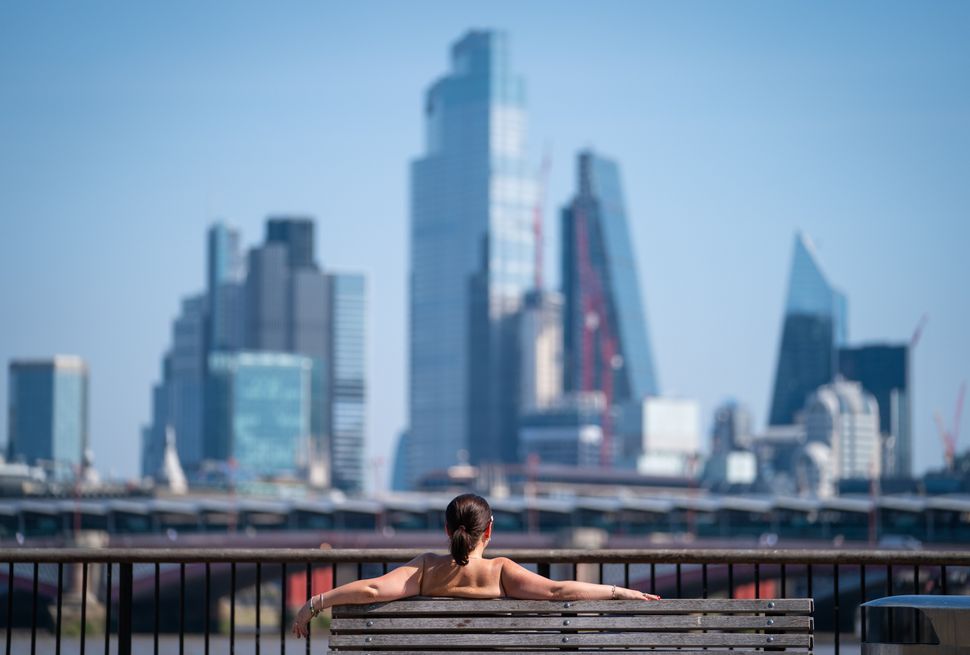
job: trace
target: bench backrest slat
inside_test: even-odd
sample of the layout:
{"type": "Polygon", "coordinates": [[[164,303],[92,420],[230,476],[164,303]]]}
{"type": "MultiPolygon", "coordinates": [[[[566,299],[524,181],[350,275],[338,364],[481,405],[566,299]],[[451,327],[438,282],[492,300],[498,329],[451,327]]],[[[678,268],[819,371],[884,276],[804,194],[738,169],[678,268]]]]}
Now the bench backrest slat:
{"type": "Polygon", "coordinates": [[[664,649],[676,649],[677,655],[733,649],[731,655],[784,651],[805,653],[813,648],[812,599],[685,599],[654,601],[528,601],[501,599],[418,598],[378,604],[334,607],[329,646],[335,651],[390,652],[400,655],[423,652],[496,652],[500,649],[515,649],[516,653],[568,651],[575,653],[620,649],[650,649],[650,655],[661,655],[664,649]]]}
{"type": "Polygon", "coordinates": [[[412,614],[454,614],[467,615],[552,612],[604,612],[612,614],[677,614],[690,612],[731,613],[811,614],[813,610],[813,599],[773,599],[751,600],[713,599],[677,599],[657,601],[543,601],[494,599],[408,599],[385,603],[366,605],[347,605],[334,608],[334,616],[345,616],[383,614],[398,616],[412,614]]]}

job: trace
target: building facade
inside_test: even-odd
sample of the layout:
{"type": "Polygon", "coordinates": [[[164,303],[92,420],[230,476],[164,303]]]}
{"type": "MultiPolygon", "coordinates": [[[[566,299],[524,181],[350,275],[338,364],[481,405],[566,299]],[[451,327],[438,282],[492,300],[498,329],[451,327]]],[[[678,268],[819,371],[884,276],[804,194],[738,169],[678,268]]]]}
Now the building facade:
{"type": "Polygon", "coordinates": [[[296,476],[309,465],[310,430],[311,378],[313,363],[309,358],[285,353],[239,351],[235,353],[214,353],[210,355],[207,400],[208,404],[206,432],[213,459],[228,461],[244,473],[267,476],[296,476]]]}
{"type": "Polygon", "coordinates": [[[603,441],[602,421],[605,408],[605,400],[601,392],[583,392],[564,395],[555,403],[540,410],[525,411],[520,419],[519,461],[528,461],[534,457],[537,463],[562,465],[578,467],[599,467],[603,441]]]}
{"type": "Polygon", "coordinates": [[[333,486],[346,491],[362,492],[364,484],[364,453],[366,426],[366,360],[365,355],[366,333],[366,294],[365,277],[357,274],[333,274],[328,276],[329,287],[332,345],[332,363],[327,387],[329,391],[328,434],[330,439],[328,456],[331,464],[333,486]]]}
{"type": "Polygon", "coordinates": [[[874,396],[863,389],[861,383],[844,380],[840,378],[819,388],[807,399],[804,412],[806,445],[819,443],[829,447],[830,451],[828,462],[829,470],[828,479],[834,482],[845,479],[871,479],[880,477],[881,468],[879,418],[879,409],[874,396]]]}
{"type": "MultiPolygon", "coordinates": [[[[622,191],[618,166],[612,161],[588,151],[579,153],[577,174],[578,190],[573,200],[562,212],[561,266],[564,303],[564,386],[566,391],[602,391],[609,405],[637,404],[647,396],[660,393],[647,326],[639,279],[622,191]]],[[[610,439],[612,430],[607,427],[605,438],[610,439]]]]}
{"type": "Polygon", "coordinates": [[[8,432],[7,455],[10,460],[21,461],[33,466],[43,462],[48,463],[56,473],[75,474],[82,463],[85,451],[88,447],[88,367],[80,357],[62,355],[47,359],[12,361],[9,366],[8,391],[8,432]]]}
{"type": "MultiPolygon", "coordinates": [[[[364,481],[363,453],[366,428],[365,322],[366,289],[362,275],[324,272],[314,259],[314,221],[304,217],[273,217],[267,222],[266,241],[250,250],[243,266],[238,231],[218,223],[208,232],[207,292],[186,300],[173,329],[173,346],[164,358],[161,380],[154,388],[152,421],[143,431],[142,474],[155,477],[162,463],[168,426],[175,429],[178,454],[190,477],[204,461],[226,462],[225,433],[210,433],[207,428],[225,424],[226,408],[219,405],[227,383],[226,367],[242,370],[244,382],[264,375],[269,386],[279,376],[271,367],[247,365],[260,353],[302,356],[310,365],[306,459],[312,484],[331,484],[346,492],[361,492],[364,481]],[[231,358],[239,353],[249,353],[242,363],[231,358]],[[223,369],[210,369],[217,362],[223,369]]],[[[258,468],[260,472],[284,470],[279,466],[258,468]]],[[[245,457],[236,464],[254,460],[245,457]]]]}
{"type": "Polygon", "coordinates": [[[910,477],[912,473],[912,432],[910,378],[909,371],[909,347],[905,344],[872,344],[840,349],[838,353],[839,361],[838,372],[847,379],[860,382],[865,390],[875,396],[879,409],[879,423],[882,436],[883,467],[882,472],[885,477],[910,477]]]}
{"type": "Polygon", "coordinates": [[[563,393],[563,378],[562,295],[554,292],[531,291],[525,297],[519,325],[520,395],[519,404],[521,412],[532,412],[549,407],[557,401],[563,393]]]}
{"type": "Polygon", "coordinates": [[[446,468],[457,461],[460,451],[470,451],[472,462],[509,461],[516,457],[516,418],[518,366],[515,356],[517,337],[515,317],[524,292],[532,285],[534,244],[532,223],[535,189],[525,150],[525,85],[511,70],[507,35],[496,31],[471,31],[452,46],[450,71],[431,85],[424,102],[425,153],[411,165],[409,408],[409,475],[411,484],[426,471],[446,468]]]}
{"type": "Polygon", "coordinates": [[[817,388],[832,381],[837,367],[837,349],[847,341],[847,304],[845,296],[831,285],[818,263],[814,248],[808,238],[798,232],[795,238],[781,342],[779,350],[769,421],[769,425],[788,425],[796,422],[796,413],[804,407],[807,397],[817,388]]]}

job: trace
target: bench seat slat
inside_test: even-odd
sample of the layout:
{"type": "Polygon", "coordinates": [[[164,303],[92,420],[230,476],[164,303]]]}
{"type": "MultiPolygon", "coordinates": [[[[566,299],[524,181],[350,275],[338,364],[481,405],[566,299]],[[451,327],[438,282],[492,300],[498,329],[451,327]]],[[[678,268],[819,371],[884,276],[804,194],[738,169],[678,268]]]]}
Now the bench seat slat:
{"type": "Polygon", "coordinates": [[[478,648],[579,647],[589,646],[630,647],[702,647],[706,646],[725,647],[792,647],[811,648],[812,639],[811,635],[787,634],[771,635],[747,633],[586,633],[556,634],[536,632],[531,633],[476,634],[471,642],[468,635],[443,633],[433,634],[333,634],[330,638],[330,647],[342,649],[372,650],[383,648],[443,649],[449,646],[463,648],[471,645],[478,648]]]}
{"type": "Polygon", "coordinates": [[[548,613],[605,612],[611,614],[673,614],[695,612],[704,612],[730,614],[745,613],[786,614],[811,614],[813,610],[813,599],[764,599],[760,600],[714,599],[679,599],[655,601],[545,601],[498,599],[493,600],[471,599],[409,599],[384,603],[365,605],[347,605],[334,607],[334,616],[362,616],[381,615],[396,616],[421,614],[444,615],[450,614],[475,615],[522,613],[548,613]]]}
{"type": "MultiPolygon", "coordinates": [[[[626,649],[613,649],[605,647],[601,649],[589,650],[569,650],[569,655],[602,655],[602,653],[625,653],[629,655],[637,655],[641,652],[646,655],[766,655],[766,651],[760,650],[749,650],[706,648],[702,650],[687,650],[683,649],[666,650],[633,651],[626,649]]],[[[465,649],[459,651],[465,655],[551,655],[556,650],[526,650],[518,648],[512,650],[508,649],[496,650],[483,650],[473,651],[465,649]]],[[[440,655],[448,650],[402,650],[384,651],[380,649],[362,649],[361,653],[380,652],[391,652],[395,655],[440,655]]],[[[790,650],[780,649],[780,653],[807,655],[807,650],[790,650]]],[[[342,649],[341,652],[349,652],[342,649]]]]}
{"type": "Polygon", "coordinates": [[[809,632],[812,628],[812,618],[807,616],[704,615],[688,615],[584,616],[571,617],[555,616],[540,617],[527,615],[480,617],[426,617],[392,618],[379,617],[363,618],[333,618],[331,625],[331,631],[372,633],[383,632],[409,632],[432,631],[467,632],[521,630],[625,630],[638,631],[653,630],[716,629],[729,630],[756,629],[772,631],[809,632]],[[569,621],[569,625],[564,625],[564,621],[569,621]]]}

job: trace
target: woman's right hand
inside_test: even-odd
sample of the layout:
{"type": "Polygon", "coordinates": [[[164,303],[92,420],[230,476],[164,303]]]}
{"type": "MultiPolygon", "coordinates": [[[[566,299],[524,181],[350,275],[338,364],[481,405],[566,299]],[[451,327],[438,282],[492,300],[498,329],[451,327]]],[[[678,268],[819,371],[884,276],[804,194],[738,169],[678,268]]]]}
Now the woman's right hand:
{"type": "Polygon", "coordinates": [[[649,601],[660,600],[660,596],[628,588],[616,587],[615,590],[615,599],[634,600],[645,600],[649,601]]]}

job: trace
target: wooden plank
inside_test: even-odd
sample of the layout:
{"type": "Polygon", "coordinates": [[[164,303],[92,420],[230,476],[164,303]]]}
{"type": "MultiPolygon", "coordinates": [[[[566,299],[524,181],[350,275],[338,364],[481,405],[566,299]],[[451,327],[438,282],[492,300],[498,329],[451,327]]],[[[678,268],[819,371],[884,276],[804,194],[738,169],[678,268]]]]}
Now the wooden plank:
{"type": "Polygon", "coordinates": [[[463,649],[470,645],[478,648],[579,647],[648,647],[652,646],[671,647],[811,647],[812,636],[789,634],[771,635],[743,633],[593,633],[554,634],[535,632],[510,634],[476,634],[473,639],[468,635],[443,633],[431,634],[332,634],[328,643],[334,648],[368,649],[385,648],[443,649],[450,646],[463,649]]]}
{"type": "MultiPolygon", "coordinates": [[[[732,650],[711,648],[704,650],[650,650],[649,655],[766,655],[764,650],[732,650]]],[[[342,653],[351,652],[374,653],[394,653],[394,655],[438,655],[449,652],[448,650],[404,650],[376,648],[355,649],[331,648],[330,650],[342,653]]],[[[467,655],[495,655],[499,653],[515,653],[515,655],[549,655],[560,650],[537,650],[529,651],[517,649],[513,650],[466,650],[462,648],[457,648],[450,651],[463,653],[467,655]]],[[[602,648],[578,650],[566,647],[562,652],[567,652],[571,655],[601,655],[605,653],[626,653],[630,655],[631,651],[624,649],[602,648]]],[[[805,655],[808,651],[801,649],[779,649],[779,652],[805,655]]]]}
{"type": "Polygon", "coordinates": [[[652,601],[627,600],[607,601],[544,601],[501,599],[469,599],[447,598],[443,599],[409,599],[369,605],[346,605],[333,607],[334,616],[404,615],[431,614],[446,615],[450,614],[477,615],[521,613],[564,613],[601,612],[611,614],[669,614],[701,612],[718,613],[810,614],[813,609],[813,599],[772,599],[750,600],[726,599],[683,599],[652,601]]]}
{"type": "MultiPolygon", "coordinates": [[[[701,650],[650,650],[647,655],[766,655],[766,651],[760,650],[732,650],[712,648],[701,650]]],[[[449,652],[460,652],[466,655],[550,655],[559,651],[551,650],[542,650],[532,651],[519,649],[511,650],[483,650],[473,651],[457,647],[449,652]]],[[[338,649],[331,646],[331,650],[339,652],[391,652],[395,655],[440,655],[449,650],[384,650],[380,648],[369,648],[361,650],[338,649]]],[[[631,655],[636,653],[627,650],[623,651],[604,648],[593,650],[565,650],[571,655],[601,655],[605,653],[617,653],[622,652],[631,655]]],[[[777,649],[781,653],[808,655],[807,649],[777,649]]]]}
{"type": "Polygon", "coordinates": [[[807,632],[812,630],[812,618],[807,616],[704,615],[644,615],[620,617],[610,616],[584,616],[570,617],[556,616],[540,617],[524,615],[514,616],[472,617],[453,616],[449,617],[371,618],[333,618],[330,629],[335,632],[409,632],[432,631],[472,632],[522,630],[630,630],[634,631],[655,630],[715,629],[730,630],[751,629],[777,631],[807,632]]]}

